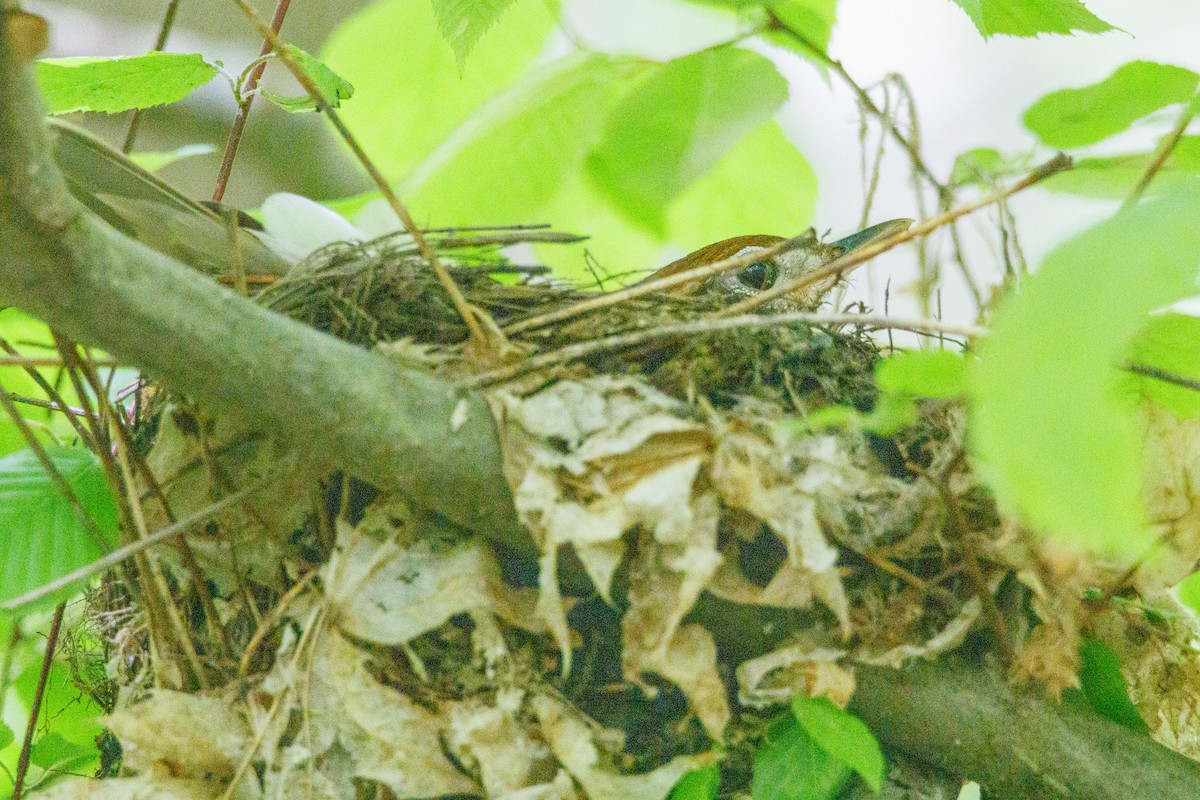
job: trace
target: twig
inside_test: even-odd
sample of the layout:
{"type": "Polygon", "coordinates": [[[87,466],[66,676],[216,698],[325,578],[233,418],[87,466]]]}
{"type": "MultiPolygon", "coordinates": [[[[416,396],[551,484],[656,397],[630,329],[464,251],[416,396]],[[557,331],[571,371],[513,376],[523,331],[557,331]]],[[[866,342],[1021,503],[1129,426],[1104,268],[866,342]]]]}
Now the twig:
{"type": "MultiPolygon", "coordinates": [[[[330,104],[312,79],[301,67],[276,34],[258,15],[246,0],[232,0],[274,50],[277,56],[333,125],[382,194],[401,222],[405,232],[412,236],[422,255],[429,264],[470,332],[470,338],[483,352],[487,352],[490,340],[477,316],[485,312],[470,306],[462,292],[438,257],[429,241],[416,225],[406,207],[392,190],[387,180],[378,169],[336,111],[330,104]]],[[[497,332],[499,327],[493,324],[488,327],[497,332]]]]}
{"type": "Polygon", "coordinates": [[[854,324],[879,328],[896,328],[920,333],[957,335],[970,338],[986,335],[986,329],[974,326],[957,326],[930,320],[890,318],[885,316],[861,314],[805,312],[789,312],[771,315],[753,314],[717,319],[709,318],[620,334],[566,346],[544,354],[531,357],[495,370],[474,375],[462,384],[470,388],[480,388],[502,382],[539,369],[588,357],[601,352],[624,349],[657,339],[725,332],[733,330],[775,327],[789,325],[854,324]]]}
{"type": "Polygon", "coordinates": [[[754,263],[795,248],[811,239],[806,233],[752,252],[724,259],[718,262],[700,266],[657,279],[643,281],[625,288],[601,294],[573,305],[520,320],[502,329],[508,335],[530,331],[592,311],[617,304],[648,294],[667,290],[680,285],[708,278],[721,273],[742,268],[754,263]]]}
{"type": "MultiPolygon", "coordinates": [[[[173,27],[179,6],[181,0],[169,0],[155,43],[152,49],[154,51],[161,51],[165,48],[167,40],[173,27]]],[[[135,108],[130,117],[125,137],[120,151],[127,155],[131,152],[140,126],[143,108],[135,108]]]]}
{"type": "Polygon", "coordinates": [[[16,403],[33,406],[53,411],[60,411],[69,416],[84,416],[97,418],[96,413],[80,408],[65,405],[61,405],[57,402],[24,396],[6,391],[2,393],[16,403]]]}
{"type": "Polygon", "coordinates": [[[11,611],[38,600],[67,586],[113,567],[128,559],[162,542],[180,535],[246,497],[258,488],[258,484],[242,489],[187,517],[116,550],[55,580],[10,600],[4,602],[0,609],[11,611]]]}
{"type": "Polygon", "coordinates": [[[1194,391],[1200,392],[1200,380],[1187,377],[1155,367],[1133,363],[1124,364],[1123,369],[1131,373],[1148,377],[1194,391]]]}
{"type": "MultiPolygon", "coordinates": [[[[1004,199],[1072,166],[1072,160],[1062,152],[1049,161],[1033,170],[1024,178],[1009,187],[999,190],[958,208],[920,222],[907,231],[853,250],[828,264],[805,274],[791,281],[781,283],[744,299],[717,313],[717,317],[731,316],[744,313],[779,297],[799,291],[832,277],[840,278],[851,270],[879,254],[898,245],[927,234],[966,215],[1004,199]]],[[[750,255],[758,257],[757,261],[768,255],[765,250],[750,255]]]]}
{"type": "Polygon", "coordinates": [[[1200,95],[1192,99],[1184,108],[1171,131],[1160,142],[1134,187],[1121,205],[1123,209],[1132,206],[1139,200],[1163,166],[1180,141],[1189,125],[1200,109],[1200,95]]]}
{"type": "MultiPolygon", "coordinates": [[[[223,199],[255,94],[255,90],[267,64],[263,59],[271,53],[274,44],[265,36],[259,55],[259,61],[245,81],[242,96],[238,98],[238,111],[230,131],[216,181],[212,198],[213,203],[220,203],[223,199]]],[[[271,30],[277,33],[281,28],[291,0],[278,0],[271,23],[271,30]]]]}
{"type": "Polygon", "coordinates": [[[33,741],[52,665],[65,607],[65,601],[56,606],[47,638],[45,649],[23,741],[17,764],[11,800],[21,800],[25,779],[29,766],[33,741]]]}

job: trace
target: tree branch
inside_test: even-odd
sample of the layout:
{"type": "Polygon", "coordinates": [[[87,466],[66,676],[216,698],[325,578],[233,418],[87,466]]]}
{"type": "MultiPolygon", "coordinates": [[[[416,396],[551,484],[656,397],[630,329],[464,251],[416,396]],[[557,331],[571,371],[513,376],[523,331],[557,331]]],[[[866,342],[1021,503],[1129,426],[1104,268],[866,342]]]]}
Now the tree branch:
{"type": "Polygon", "coordinates": [[[526,551],[533,545],[518,523],[501,469],[501,453],[490,412],[483,398],[425,373],[409,369],[265,309],[178,262],[125,237],[89,213],[71,197],[53,161],[42,121],[43,109],[29,73],[13,58],[5,35],[0,35],[0,221],[0,302],[22,308],[73,339],[100,347],[208,408],[239,420],[247,429],[303,448],[305,464],[315,472],[338,468],[384,488],[397,488],[423,507],[442,514],[457,524],[526,551]]]}

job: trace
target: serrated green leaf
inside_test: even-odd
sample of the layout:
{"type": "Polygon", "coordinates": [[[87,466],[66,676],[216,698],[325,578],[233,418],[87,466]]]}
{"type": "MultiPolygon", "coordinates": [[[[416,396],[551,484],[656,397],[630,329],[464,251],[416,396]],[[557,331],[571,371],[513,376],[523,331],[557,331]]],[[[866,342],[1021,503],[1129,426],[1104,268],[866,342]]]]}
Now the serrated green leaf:
{"type": "Polygon", "coordinates": [[[713,800],[717,797],[720,781],[720,771],[717,765],[713,764],[703,768],[686,773],[672,789],[667,800],[713,800]]]}
{"type": "Polygon", "coordinates": [[[846,786],[853,773],[846,763],[832,756],[808,735],[793,716],[789,714],[772,725],[767,741],[754,753],[751,788],[751,800],[834,800],[846,786]]]}
{"type": "Polygon", "coordinates": [[[47,455],[76,495],[103,537],[103,541],[95,541],[68,501],[58,490],[31,450],[22,450],[0,459],[0,601],[5,601],[38,587],[96,559],[117,545],[117,507],[98,459],[85,448],[55,446],[46,449],[47,455]]]}
{"type": "MultiPolygon", "coordinates": [[[[331,108],[339,108],[343,100],[350,99],[354,93],[354,87],[325,64],[300,48],[290,44],[284,46],[287,52],[318,89],[321,96],[331,108]]],[[[285,96],[262,88],[261,93],[265,98],[289,113],[307,112],[317,110],[318,102],[307,94],[295,97],[285,96]]]]}
{"type": "Polygon", "coordinates": [[[875,370],[876,384],[882,391],[919,397],[950,399],[963,396],[966,392],[966,363],[962,354],[954,351],[939,350],[935,351],[903,351],[879,361],[875,370]]]}
{"type": "Polygon", "coordinates": [[[523,2],[513,6],[473,50],[471,58],[460,72],[453,50],[439,32],[431,0],[388,0],[371,4],[348,18],[329,38],[321,54],[323,61],[354,85],[360,101],[346,105],[341,114],[377,166],[389,180],[400,181],[490,98],[513,84],[541,52],[556,19],[544,2],[523,2]]]}
{"type": "Polygon", "coordinates": [[[61,114],[85,111],[117,113],[137,108],[148,108],[178,101],[216,76],[217,68],[205,62],[201,55],[152,51],[142,56],[111,58],[80,58],[44,59],[34,63],[35,75],[49,114],[61,114]]]}
{"type": "Polygon", "coordinates": [[[783,29],[772,28],[761,34],[766,41],[793,52],[810,61],[823,73],[827,68],[827,51],[833,28],[836,23],[836,0],[779,0],[768,5],[783,29]]]}
{"type": "Polygon", "coordinates": [[[602,140],[588,159],[588,171],[598,186],[633,219],[654,232],[664,233],[666,206],[689,185],[712,168],[738,141],[770,119],[787,98],[787,83],[768,58],[727,45],[674,60],[633,89],[612,114],[602,140]]]}
{"type": "MultiPolygon", "coordinates": [[[[1149,152],[1077,159],[1073,168],[1057,174],[1042,183],[1042,187],[1050,191],[1104,199],[1122,200],[1128,197],[1133,187],[1145,171],[1155,153],[1149,152]]],[[[1200,176],[1200,136],[1183,136],[1160,167],[1146,190],[1147,196],[1167,193],[1195,186],[1200,176]]]]}
{"type": "Polygon", "coordinates": [[[196,143],[182,146],[170,151],[143,151],[129,154],[129,158],[136,164],[149,172],[156,172],[180,160],[213,153],[216,149],[214,145],[205,143],[196,143]]]}
{"type": "Polygon", "coordinates": [[[1106,79],[1086,87],[1060,90],[1042,97],[1025,112],[1023,119],[1025,126],[1049,146],[1064,149],[1080,147],[1096,143],[1127,129],[1136,121],[1166,106],[1187,101],[1195,94],[1200,77],[1190,70],[1175,66],[1143,61],[1133,61],[1122,66],[1106,79]]]}
{"type": "Polygon", "coordinates": [[[996,34],[1029,37],[1045,33],[1066,35],[1075,32],[1099,33],[1112,30],[1113,26],[1094,15],[1078,0],[952,0],[969,15],[979,32],[986,38],[996,34]]]}
{"type": "Polygon", "coordinates": [[[1105,643],[1097,639],[1084,637],[1080,646],[1081,664],[1079,675],[1082,690],[1095,712],[1137,732],[1149,733],[1148,727],[1129,698],[1128,687],[1117,654],[1105,643]]]}
{"type": "Polygon", "coordinates": [[[874,791],[878,791],[882,783],[886,763],[878,741],[861,719],[837,706],[826,697],[811,697],[801,694],[792,700],[792,711],[800,725],[812,740],[832,756],[848,766],[861,776],[874,791]]]}
{"type": "MultiPolygon", "coordinates": [[[[1200,381],[1200,317],[1176,313],[1165,313],[1152,316],[1147,327],[1137,335],[1130,349],[1129,362],[1136,365],[1146,366],[1191,380],[1200,381]]],[[[1200,416],[1200,392],[1149,376],[1131,375],[1141,393],[1181,418],[1200,416]]]]}
{"type": "Polygon", "coordinates": [[[496,23],[515,0],[432,0],[434,10],[440,30],[453,49],[460,69],[464,66],[468,56],[481,37],[496,23]]]}
{"type": "Polygon", "coordinates": [[[1051,253],[1034,275],[1022,281],[1019,292],[1002,302],[988,336],[980,345],[979,362],[970,381],[973,450],[982,462],[985,476],[1003,505],[1042,533],[1062,537],[1103,552],[1137,554],[1151,544],[1140,500],[1143,462],[1135,411],[1136,399],[1123,370],[1132,337],[1146,325],[1148,312],[1191,294],[1200,260],[1200,192],[1193,191],[1145,201],[1071,239],[1051,253]]]}

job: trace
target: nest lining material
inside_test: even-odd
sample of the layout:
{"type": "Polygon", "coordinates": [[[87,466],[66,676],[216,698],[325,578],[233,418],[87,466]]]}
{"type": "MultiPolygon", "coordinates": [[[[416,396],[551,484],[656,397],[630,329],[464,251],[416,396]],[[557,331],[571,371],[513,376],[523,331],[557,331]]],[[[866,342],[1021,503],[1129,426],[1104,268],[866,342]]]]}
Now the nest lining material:
{"type": "MultiPolygon", "coordinates": [[[[799,691],[845,703],[854,691],[854,663],[899,665],[971,644],[984,650],[1009,637],[1015,675],[1037,679],[1054,692],[1075,684],[1084,611],[1082,587],[1105,583],[1100,568],[1082,564],[1068,580],[1053,573],[1024,532],[1003,518],[962,459],[962,413],[950,404],[926,404],[916,424],[889,440],[856,431],[804,435],[786,434],[777,422],[835,403],[870,409],[877,348],[863,332],[794,326],[729,332],[611,352],[490,390],[517,508],[542,553],[536,568],[409,507],[402,499],[344,480],[330,488],[296,481],[254,496],[246,508],[223,514],[193,546],[221,601],[221,626],[256,670],[250,685],[238,680],[236,661],[197,619],[191,634],[205,653],[208,685],[226,685],[222,693],[128,692],[111,726],[126,745],[127,781],[185,797],[236,781],[235,796],[256,797],[318,784],[324,796],[348,796],[356,781],[371,780],[401,797],[539,791],[539,796],[662,800],[683,773],[717,761],[716,741],[731,747],[723,790],[744,790],[746,757],[761,739],[772,709],[799,691]],[[230,717],[225,736],[197,750],[188,722],[211,713],[230,717]],[[242,755],[256,736],[259,767],[248,772],[242,755]],[[170,787],[155,777],[169,763],[170,787]]],[[[460,346],[466,328],[424,264],[404,244],[332,247],[259,296],[264,304],[365,346],[379,346],[454,376],[470,369],[460,346]]],[[[204,505],[216,485],[239,487],[260,478],[287,449],[267,443],[246,444],[228,420],[181,427],[178,413],[161,415],[150,460],[179,516],[204,505]]],[[[518,348],[548,350],[601,336],[700,317],[721,305],[716,297],[644,297],[516,337],[518,348]]],[[[487,276],[497,254],[474,246],[452,271],[470,301],[503,323],[578,301],[582,291],[548,282],[502,283],[487,276]]],[[[1193,635],[1183,617],[1151,634],[1166,642],[1193,635]]],[[[1182,749],[1177,716],[1158,714],[1164,736],[1182,749]]],[[[194,590],[180,577],[180,601],[190,606],[194,590]]],[[[116,671],[109,678],[135,686],[140,676],[116,671]]]]}

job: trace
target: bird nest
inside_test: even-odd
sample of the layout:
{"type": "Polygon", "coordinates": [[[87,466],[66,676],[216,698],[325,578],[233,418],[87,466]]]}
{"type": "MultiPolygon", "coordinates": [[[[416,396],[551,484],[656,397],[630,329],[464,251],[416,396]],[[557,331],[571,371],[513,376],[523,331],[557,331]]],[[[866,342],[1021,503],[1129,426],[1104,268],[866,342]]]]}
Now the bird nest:
{"type": "MultiPolygon", "coordinates": [[[[279,476],[279,463],[296,463],[290,443],[261,442],[174,399],[145,420],[150,464],[179,518],[204,507],[215,492],[269,484],[189,538],[198,573],[181,560],[170,567],[173,601],[185,610],[186,637],[173,639],[157,608],[144,606],[127,619],[95,615],[113,649],[108,678],[126,689],[108,722],[124,748],[125,781],[188,795],[231,784],[237,797],[310,793],[342,797],[379,785],[401,798],[461,795],[663,799],[684,773],[720,762],[722,794],[748,791],[752,761],[780,707],[798,694],[849,703],[863,666],[897,667],[965,647],[1056,693],[1077,683],[1081,634],[1100,617],[1129,631],[1131,675],[1153,681],[1150,650],[1180,646],[1192,632],[1180,615],[1152,624],[1132,605],[1091,608],[1082,589],[1119,585],[1097,563],[1048,559],[1036,542],[1000,514],[963,455],[963,410],[951,402],[925,402],[912,423],[886,437],[852,425],[834,429],[808,425],[811,413],[835,405],[867,413],[878,400],[872,373],[880,350],[864,328],[790,324],[656,338],[654,329],[706,318],[724,304],[720,296],[650,294],[509,336],[502,364],[560,351],[564,358],[487,386],[516,508],[534,546],[525,554],[471,536],[394,495],[341,476],[279,476]],[[631,334],[620,345],[570,356],[572,346],[631,334]]],[[[402,241],[329,247],[259,295],[260,303],[331,333],[467,384],[482,368],[464,346],[467,328],[427,265],[402,241]]],[[[595,296],[507,264],[495,250],[507,242],[445,234],[433,243],[457,262],[450,272],[470,302],[500,328],[595,296]]],[[[1134,699],[1161,737],[1194,752],[1175,732],[1194,726],[1184,690],[1166,696],[1135,680],[1134,699]]],[[[126,589],[110,578],[96,611],[109,610],[126,589]]]]}

